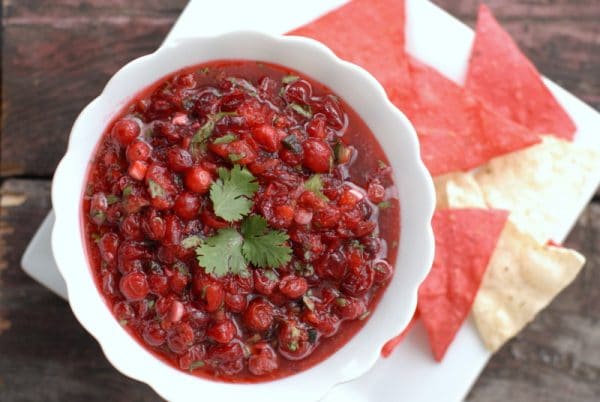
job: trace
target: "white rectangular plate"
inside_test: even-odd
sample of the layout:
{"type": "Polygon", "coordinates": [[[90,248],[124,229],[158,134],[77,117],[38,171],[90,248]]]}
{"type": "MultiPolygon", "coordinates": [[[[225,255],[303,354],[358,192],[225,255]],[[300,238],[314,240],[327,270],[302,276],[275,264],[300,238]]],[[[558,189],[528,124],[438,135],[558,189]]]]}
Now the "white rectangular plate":
{"type": "MultiPolygon", "coordinates": [[[[414,402],[425,401],[459,401],[463,399],[491,356],[482,344],[472,321],[468,320],[463,326],[441,363],[435,362],[431,355],[424,328],[418,323],[389,359],[380,359],[368,374],[357,380],[337,386],[323,400],[327,402],[369,401],[392,402],[403,400],[414,402]]],[[[223,0],[218,1],[192,0],[186,8],[165,40],[165,44],[187,36],[214,35],[238,29],[251,29],[277,34],[289,31],[346,2],[345,0],[325,0],[304,2],[275,0],[257,0],[253,1],[223,0]]],[[[463,83],[474,33],[471,29],[426,0],[406,0],[407,38],[407,50],[413,55],[436,68],[452,80],[463,83]]],[[[64,283],[55,267],[51,265],[50,234],[54,214],[49,214],[23,256],[22,264],[25,271],[35,279],[63,297],[67,297],[64,283]]],[[[600,150],[600,114],[554,83],[545,80],[550,89],[578,126],[576,141],[600,150]]],[[[600,183],[600,171],[597,177],[589,183],[578,209],[569,212],[569,223],[553,236],[559,242],[564,239],[600,183]]]]}

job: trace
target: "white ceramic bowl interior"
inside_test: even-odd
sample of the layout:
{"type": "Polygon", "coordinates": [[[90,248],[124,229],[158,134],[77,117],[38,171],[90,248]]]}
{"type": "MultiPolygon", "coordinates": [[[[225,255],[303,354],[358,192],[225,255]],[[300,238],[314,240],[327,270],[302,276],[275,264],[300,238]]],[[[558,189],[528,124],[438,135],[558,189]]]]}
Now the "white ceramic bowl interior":
{"type": "Polygon", "coordinates": [[[213,37],[189,38],[161,48],[152,54],[133,60],[114,75],[100,95],[83,110],[72,128],[67,152],[56,170],[52,191],[52,201],[56,216],[52,237],[52,247],[56,262],[67,285],[70,304],[75,315],[84,327],[97,339],[110,362],[125,375],[147,383],[165,398],[172,401],[195,400],[243,401],[247,402],[312,401],[320,399],[333,385],[360,377],[374,364],[384,343],[404,329],[415,311],[418,286],[427,274],[433,260],[434,244],[430,222],[434,208],[434,193],[431,179],[420,159],[417,137],[408,119],[390,103],[381,85],[363,69],[336,57],[332,51],[316,41],[298,37],[280,36],[244,31],[213,37]],[[298,71],[326,85],[353,107],[371,129],[385,151],[393,169],[401,207],[401,232],[395,275],[379,304],[362,330],[335,354],[313,368],[283,379],[265,383],[249,384],[231,384],[212,381],[189,375],[165,364],[141,346],[117,323],[96,287],[85,255],[80,216],[81,197],[89,160],[105,128],[118,111],[141,90],[173,72],[185,67],[209,61],[223,59],[246,59],[276,63],[298,71]]]}

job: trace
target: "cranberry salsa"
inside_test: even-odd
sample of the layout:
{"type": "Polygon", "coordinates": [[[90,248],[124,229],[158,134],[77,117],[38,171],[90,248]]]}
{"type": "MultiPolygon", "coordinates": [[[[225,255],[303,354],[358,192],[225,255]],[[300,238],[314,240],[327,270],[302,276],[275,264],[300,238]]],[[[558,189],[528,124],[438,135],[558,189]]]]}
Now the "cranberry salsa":
{"type": "Polygon", "coordinates": [[[392,276],[400,224],[391,171],[381,147],[358,115],[325,86],[280,66],[248,61],[223,61],[185,69],[148,88],[127,105],[103,135],[91,163],[82,208],[87,251],[97,285],[120,324],[144,346],[166,362],[193,374],[231,382],[258,382],[284,377],[316,365],[345,344],[365,323],[392,276]]]}

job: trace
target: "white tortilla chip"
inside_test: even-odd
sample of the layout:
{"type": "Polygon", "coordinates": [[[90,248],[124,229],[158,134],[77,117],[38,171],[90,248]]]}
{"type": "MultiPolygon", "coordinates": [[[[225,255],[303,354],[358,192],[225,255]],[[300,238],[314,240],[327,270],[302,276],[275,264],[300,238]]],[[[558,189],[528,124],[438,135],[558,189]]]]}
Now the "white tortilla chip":
{"type": "Polygon", "coordinates": [[[574,250],[553,246],[541,245],[532,237],[521,232],[509,221],[501,235],[496,249],[491,259],[472,308],[473,316],[479,332],[487,348],[494,351],[519,332],[564,288],[574,279],[585,262],[585,258],[574,250]]]}
{"type": "Polygon", "coordinates": [[[437,200],[436,209],[451,208],[487,208],[482,192],[472,173],[451,173],[446,175],[440,176],[434,179],[437,200]]]}
{"type": "Polygon", "coordinates": [[[571,226],[572,222],[587,202],[591,194],[596,189],[588,188],[590,183],[595,183],[595,177],[600,169],[600,152],[554,137],[546,136],[541,143],[520,151],[496,158],[476,172],[475,178],[483,193],[488,207],[511,211],[510,219],[519,230],[530,234],[540,243],[544,243],[571,226]]]}

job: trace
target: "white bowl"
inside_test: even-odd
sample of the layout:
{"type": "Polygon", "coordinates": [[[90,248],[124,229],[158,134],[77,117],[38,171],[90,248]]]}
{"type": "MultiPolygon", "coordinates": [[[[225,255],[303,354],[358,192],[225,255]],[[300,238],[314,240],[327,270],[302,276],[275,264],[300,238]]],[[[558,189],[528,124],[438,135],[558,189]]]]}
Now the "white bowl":
{"type": "Polygon", "coordinates": [[[97,339],[110,362],[125,375],[147,383],[164,398],[174,401],[195,400],[243,401],[248,402],[313,401],[321,398],[336,384],[357,378],[369,370],[378,358],[382,345],[405,328],[414,313],[418,287],[428,273],[433,259],[434,243],[430,222],[434,208],[434,193],[431,179],[420,158],[417,137],[408,119],[390,103],[381,85],[364,69],[337,58],[332,51],[316,41],[300,37],[274,36],[254,32],[242,31],[215,37],[189,38],[161,48],[153,53],[130,62],[114,75],[101,94],[82,111],[72,128],[68,148],[55,173],[52,191],[52,201],[56,216],[52,237],[52,249],[59,269],[67,284],[70,305],[77,319],[97,339]],[[364,327],[342,348],[326,360],[306,371],[275,381],[253,384],[232,384],[213,381],[189,375],[162,362],[134,340],[117,322],[96,287],[84,251],[84,240],[80,215],[81,201],[89,160],[105,128],[121,107],[142,89],[173,72],[188,66],[219,59],[244,59],[264,61],[287,66],[319,81],[343,98],[363,119],[381,144],[392,166],[401,208],[401,230],[395,274],[379,304],[364,327]]]}

